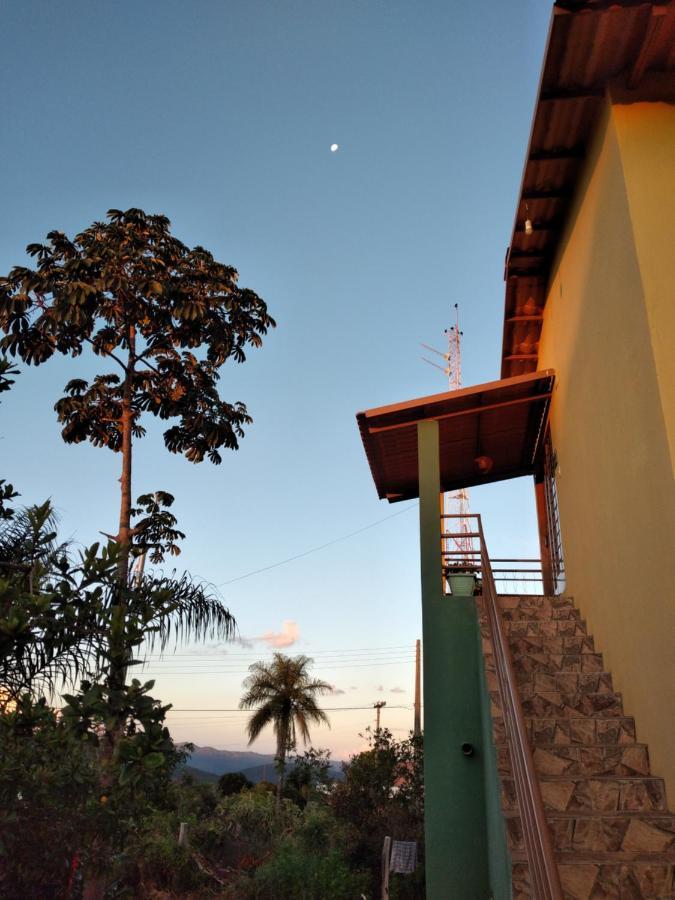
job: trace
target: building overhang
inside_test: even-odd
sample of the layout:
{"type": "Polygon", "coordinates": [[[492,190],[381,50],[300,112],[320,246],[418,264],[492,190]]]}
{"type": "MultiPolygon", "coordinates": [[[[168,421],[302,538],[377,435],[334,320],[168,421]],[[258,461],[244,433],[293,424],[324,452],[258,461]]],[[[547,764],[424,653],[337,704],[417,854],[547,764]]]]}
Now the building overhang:
{"type": "Polygon", "coordinates": [[[392,502],[417,498],[419,494],[417,425],[422,422],[437,421],[439,428],[441,491],[447,491],[534,474],[541,452],[555,374],[550,369],[368,410],[357,414],[357,421],[379,498],[392,502]]]}
{"type": "Polygon", "coordinates": [[[505,260],[506,291],[501,373],[504,377],[535,371],[538,365],[538,344],[548,283],[591,141],[609,96],[612,103],[655,102],[675,103],[675,2],[671,0],[557,0],[554,7],[511,237],[505,260]]]}

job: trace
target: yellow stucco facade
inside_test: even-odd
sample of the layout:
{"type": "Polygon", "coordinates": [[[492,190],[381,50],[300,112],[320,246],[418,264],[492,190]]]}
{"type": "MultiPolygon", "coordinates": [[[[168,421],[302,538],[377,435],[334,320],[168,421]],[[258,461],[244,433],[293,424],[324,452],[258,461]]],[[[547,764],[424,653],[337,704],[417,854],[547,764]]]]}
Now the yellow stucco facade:
{"type": "Polygon", "coordinates": [[[661,103],[614,105],[608,99],[578,190],[548,287],[537,367],[556,369],[557,379],[551,411],[551,434],[559,465],[557,483],[568,594],[573,595],[614,677],[615,689],[623,693],[626,715],[635,715],[639,739],[650,745],[653,772],[666,778],[670,803],[675,801],[675,442],[675,106],[661,103]]]}

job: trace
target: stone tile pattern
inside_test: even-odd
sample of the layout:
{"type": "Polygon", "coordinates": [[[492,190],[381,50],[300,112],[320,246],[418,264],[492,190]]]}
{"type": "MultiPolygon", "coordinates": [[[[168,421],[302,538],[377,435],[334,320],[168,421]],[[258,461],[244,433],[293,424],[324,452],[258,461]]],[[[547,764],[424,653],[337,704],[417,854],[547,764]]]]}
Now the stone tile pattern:
{"type": "MultiPolygon", "coordinates": [[[[614,690],[611,674],[604,671],[603,660],[571,600],[563,597],[500,596],[502,613],[552,839],[566,900],[637,900],[641,898],[675,900],[675,816],[668,811],[664,782],[651,773],[647,746],[637,741],[634,718],[624,714],[622,696],[614,690]]],[[[492,700],[493,729],[501,781],[502,805],[512,857],[513,898],[528,898],[532,896],[491,643],[481,610],[486,677],[492,700]]]]}

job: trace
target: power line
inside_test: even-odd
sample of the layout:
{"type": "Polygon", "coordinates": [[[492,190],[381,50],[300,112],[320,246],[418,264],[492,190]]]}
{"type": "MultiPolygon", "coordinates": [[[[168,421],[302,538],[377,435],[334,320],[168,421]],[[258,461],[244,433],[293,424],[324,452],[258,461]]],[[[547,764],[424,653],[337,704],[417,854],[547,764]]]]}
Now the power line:
{"type": "MultiPolygon", "coordinates": [[[[248,657],[259,658],[261,654],[276,652],[272,648],[262,648],[258,649],[225,650],[221,653],[215,652],[204,653],[203,650],[195,650],[183,653],[171,653],[170,657],[189,657],[198,656],[204,658],[210,657],[215,659],[231,657],[241,659],[248,657]]],[[[400,645],[394,645],[374,647],[352,648],[336,648],[324,650],[313,650],[309,649],[305,655],[309,654],[313,659],[330,655],[373,653],[380,653],[405,649],[409,649],[410,643],[400,645]]],[[[170,654],[158,652],[149,654],[146,658],[164,659],[170,654]]]]}
{"type": "MultiPolygon", "coordinates": [[[[327,666],[337,664],[356,664],[371,663],[376,664],[380,662],[402,658],[414,657],[414,652],[406,650],[395,652],[385,653],[374,656],[369,655],[328,657],[314,660],[316,666],[327,666]]],[[[210,659],[198,657],[192,660],[185,660],[175,661],[171,659],[153,660],[147,660],[141,664],[145,667],[156,667],[167,665],[172,668],[179,668],[200,666],[204,665],[209,666],[230,668],[235,667],[240,668],[247,665],[247,660],[210,659]]]]}
{"type": "MultiPolygon", "coordinates": [[[[156,676],[177,675],[214,675],[219,674],[226,675],[245,676],[249,674],[247,670],[233,669],[216,669],[198,668],[196,669],[148,669],[143,672],[144,676],[152,675],[156,676]]],[[[408,663],[412,665],[414,662],[414,656],[403,659],[378,663],[370,663],[346,665],[343,664],[331,666],[330,669],[378,668],[385,666],[404,665],[408,663]]]]}
{"type": "Polygon", "coordinates": [[[416,507],[418,505],[414,503],[407,507],[361,528],[341,536],[321,545],[310,549],[301,553],[256,570],[247,573],[221,583],[217,584],[216,587],[220,588],[262,573],[315,553],[362,533],[402,514],[416,507]]]}
{"type": "MultiPolygon", "coordinates": [[[[168,712],[177,712],[184,713],[188,712],[207,713],[231,713],[235,712],[239,713],[248,714],[252,711],[236,708],[225,709],[217,708],[204,709],[194,708],[172,708],[168,712]]],[[[327,712],[372,710],[372,704],[367,706],[341,707],[322,707],[323,711],[327,712]]],[[[387,709],[410,710],[412,706],[400,705],[398,706],[387,706],[387,709]]]]}

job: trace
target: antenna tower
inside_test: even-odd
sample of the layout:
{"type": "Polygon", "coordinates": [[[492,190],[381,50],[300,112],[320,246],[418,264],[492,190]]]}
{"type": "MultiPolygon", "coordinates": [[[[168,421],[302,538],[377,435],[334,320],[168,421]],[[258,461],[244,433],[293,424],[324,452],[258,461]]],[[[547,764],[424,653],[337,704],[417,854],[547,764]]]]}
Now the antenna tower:
{"type": "MultiPolygon", "coordinates": [[[[447,353],[442,353],[425,344],[421,346],[444,358],[446,365],[441,366],[423,357],[424,361],[443,371],[448,380],[449,391],[459,390],[462,386],[461,359],[461,340],[463,333],[460,328],[458,303],[454,303],[455,324],[444,330],[447,337],[447,353]]],[[[469,520],[469,496],[467,488],[444,493],[444,513],[461,516],[455,523],[454,530],[467,535],[471,532],[469,520]]],[[[455,561],[472,561],[473,543],[470,537],[457,536],[444,542],[446,552],[450,551],[455,561]]]]}

